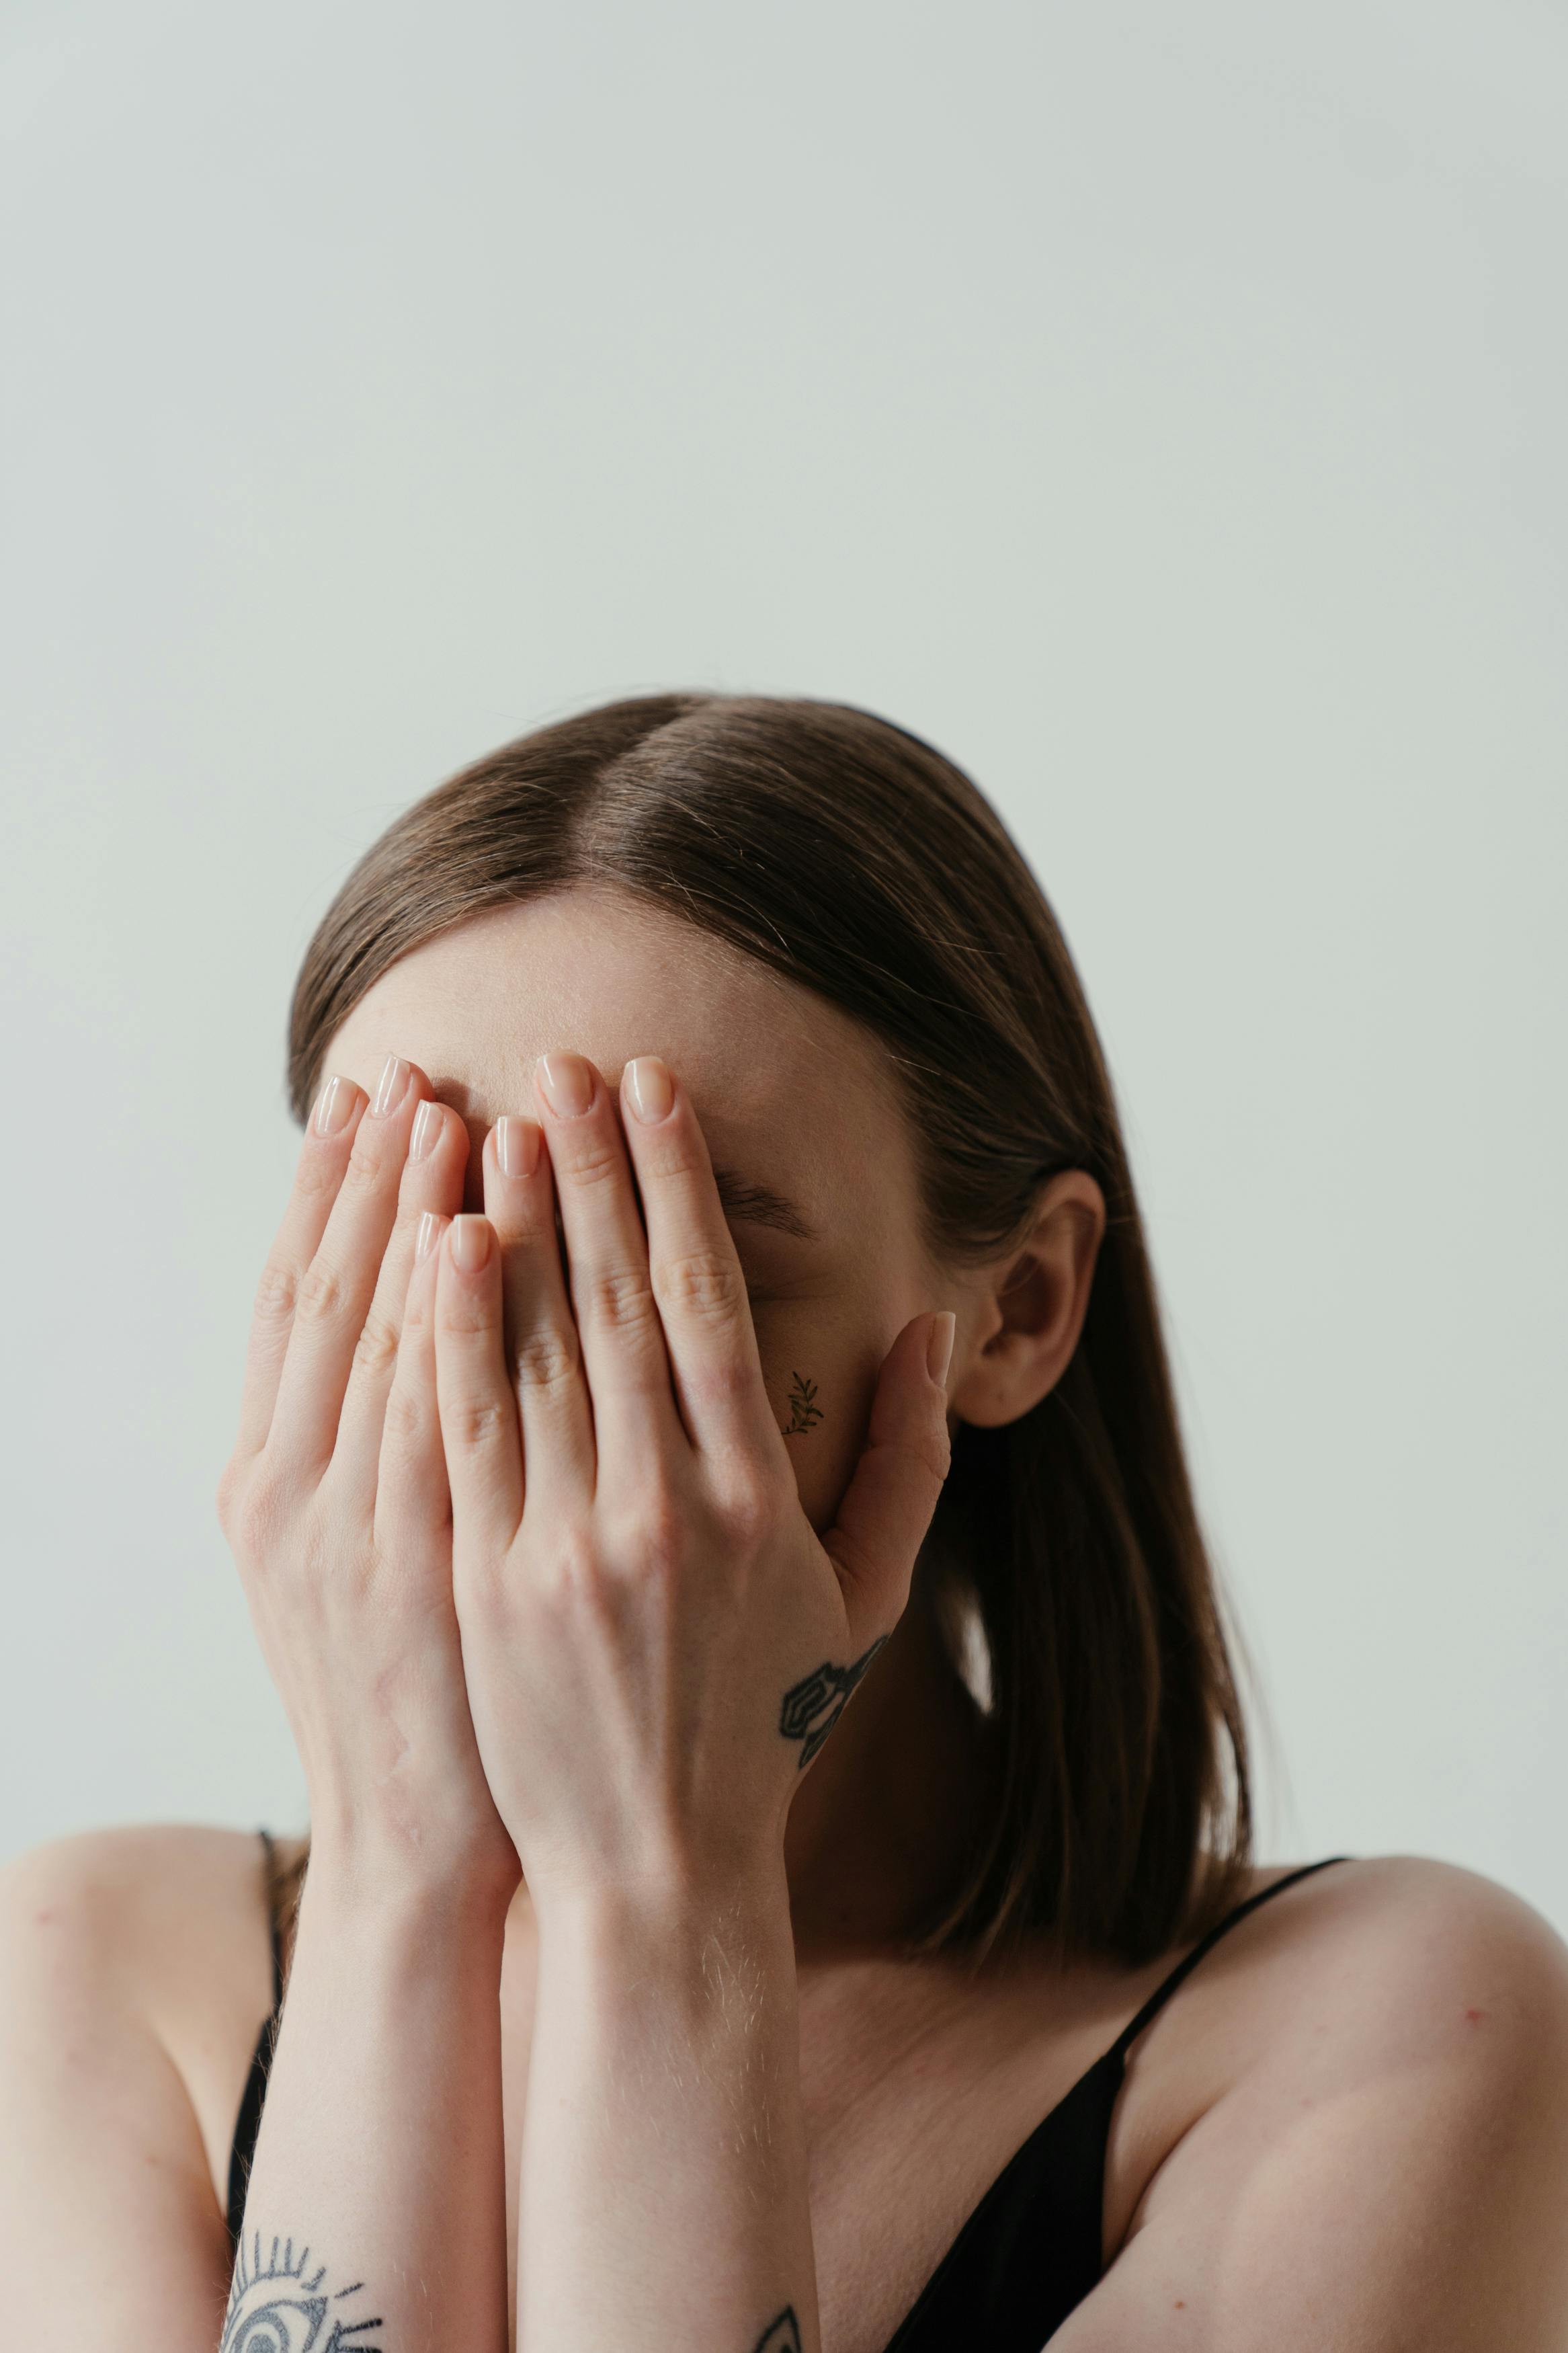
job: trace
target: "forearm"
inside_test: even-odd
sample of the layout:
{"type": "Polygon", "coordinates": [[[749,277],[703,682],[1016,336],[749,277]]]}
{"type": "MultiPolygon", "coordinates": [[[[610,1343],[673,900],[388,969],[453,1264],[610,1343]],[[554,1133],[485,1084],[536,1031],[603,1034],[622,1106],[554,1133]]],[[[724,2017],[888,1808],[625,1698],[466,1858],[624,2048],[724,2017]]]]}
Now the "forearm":
{"type": "Polygon", "coordinates": [[[542,1910],[534,2029],[522,2153],[519,2329],[520,2353],[637,2353],[650,2344],[679,2345],[684,2353],[817,2352],[819,2341],[799,2073],[795,1953],[782,1859],[775,1873],[709,1902],[658,1903],[628,1896],[542,1910]]]}
{"type": "Polygon", "coordinates": [[[353,1870],[316,1851],[305,1881],[296,1947],[245,2207],[243,2246],[224,2344],[250,2342],[242,2322],[274,2298],[325,2302],[319,2343],[364,2348],[383,2345],[400,2353],[507,2353],[508,2329],[499,1988],[506,1901],[499,1889],[356,1862],[353,1870]]]}

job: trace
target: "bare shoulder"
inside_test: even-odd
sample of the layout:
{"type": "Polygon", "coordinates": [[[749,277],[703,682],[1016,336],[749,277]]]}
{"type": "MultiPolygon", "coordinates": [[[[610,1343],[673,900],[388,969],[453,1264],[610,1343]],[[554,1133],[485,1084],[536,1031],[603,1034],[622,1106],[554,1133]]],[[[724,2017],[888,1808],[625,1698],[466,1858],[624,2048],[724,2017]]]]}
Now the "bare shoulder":
{"type": "Polygon", "coordinates": [[[1482,2078],[1530,2053],[1532,2068],[1568,2063],[1568,1946],[1543,1916],[1521,1896],[1479,1873],[1427,1858],[1395,1855],[1351,1860],[1285,1892],[1263,1912],[1276,1914],[1277,1936],[1256,1948],[1258,2009],[1268,2050],[1309,2043],[1355,2065],[1399,2066],[1423,2056],[1482,2078]]]}
{"type": "Polygon", "coordinates": [[[1061,2334],[1065,2353],[1164,2344],[1178,2316],[1194,2340],[1266,2341],[1286,2353],[1322,2342],[1356,2348],[1435,2347],[1560,2353],[1568,2303],[1568,1946],[1531,1905],[1481,1874],[1421,1857],[1392,1856],[1349,1861],[1282,1892],[1224,1939],[1191,1978],[1190,2037],[1167,2030],[1163,2054],[1149,2056],[1168,2096],[1191,2100],[1143,2182],[1104,2280],[1061,2334]]]}
{"type": "Polygon", "coordinates": [[[103,1827],[52,1839],[24,1852],[0,1867],[0,1981],[10,2017],[31,2022],[33,2050],[91,2050],[98,2064],[76,2072],[89,2100],[142,2037],[154,2050],[187,2102],[215,2181],[220,2177],[255,2035],[273,2000],[260,1847],[255,1833],[192,1823],[103,1827]]]}
{"type": "Polygon", "coordinates": [[[0,1872],[0,1915],[7,1943],[37,1946],[49,1955],[51,1968],[90,1971],[97,1982],[154,2013],[189,1980],[210,1976],[212,1964],[246,1996],[265,1988],[268,1960],[259,1845],[254,1833],[192,1823],[102,1827],[46,1841],[7,1862],[0,1872]]]}
{"type": "MultiPolygon", "coordinates": [[[[1258,1916],[1252,1936],[1263,1999],[1273,2017],[1316,2017],[1324,1985],[1331,1984],[1348,2030],[1389,2022],[1389,2004],[1406,2030],[1453,2025],[1455,1995],[1490,1986],[1499,1999],[1494,2010],[1465,2000],[1457,2014],[1467,2026],[1506,2022],[1541,2001],[1549,2014],[1568,1994],[1568,1945],[1526,1899],[1475,1872],[1419,1854],[1377,1854],[1349,1859],[1284,1891],[1258,1916]]],[[[1278,1873],[1260,1873],[1261,1888],[1278,1873]]]]}

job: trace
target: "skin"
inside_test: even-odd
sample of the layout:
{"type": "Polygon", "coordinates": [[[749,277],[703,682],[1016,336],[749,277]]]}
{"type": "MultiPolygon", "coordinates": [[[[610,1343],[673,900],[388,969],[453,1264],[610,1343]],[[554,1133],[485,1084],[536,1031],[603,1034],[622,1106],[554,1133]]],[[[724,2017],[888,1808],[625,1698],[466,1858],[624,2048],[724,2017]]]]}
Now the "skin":
{"type": "MultiPolygon", "coordinates": [[[[891,1940],[952,1878],[985,1796],[968,1708],[912,1574],[949,1416],[1005,1423],[1059,1377],[1081,1328],[1104,1210],[1087,1176],[1057,1179],[1024,1246],[961,1279],[920,1249],[909,1135],[875,1046],[829,1008],[678,923],[609,895],[578,892],[462,926],[384,975],[331,1044],[352,1108],[342,1142],[309,1140],[273,1266],[326,1264],[334,1248],[343,1315],[285,1314],[266,1282],[223,1514],[307,1772],[315,1848],[247,2210],[267,2278],[237,2275],[229,2336],[262,2304],[321,2279],[352,2345],[492,2348],[641,2344],[876,2353],[1005,2159],[1163,1976],[1027,1954],[983,1976],[902,1961],[891,1940]],[[636,1203],[625,1176],[580,1192],[536,1074],[539,1055],[595,1072],[595,1118],[637,1165],[656,1265],[679,1229],[654,1130],[635,1135],[621,1081],[632,1058],[659,1056],[676,1078],[692,1218],[711,1257],[732,1247],[751,1314],[594,1326],[592,1286],[574,1301],[612,1511],[590,1508],[578,1391],[527,1457],[556,1482],[542,1538],[525,1535],[494,1398],[502,1345],[542,1329],[544,1219],[502,1180],[492,1124],[504,1113],[542,1131],[575,1277],[636,1203]],[[849,1665],[887,1637],[806,1772],[772,1706],[822,1661],[849,1665]],[[817,1238],[773,1232],[703,1194],[697,1134],[718,1165],[795,1200],[817,1238]],[[901,1459],[848,1556],[837,1538],[878,1430],[901,1459]],[[659,1732],[720,1725],[725,1770],[661,1776],[659,1732]],[[492,1228],[500,1253],[465,1271],[449,1221],[462,1213],[492,1228]],[[956,1319],[944,1388],[923,1369],[923,1337],[942,1308],[956,1319]],[[638,1678],[654,1633],[684,1628],[679,1676],[638,1678]],[[389,1053],[409,1063],[408,1092],[378,1121],[368,1106],[389,1053]],[[752,1363],[700,1400],[704,1348],[752,1363]],[[649,1411],[673,1382],[701,1442],[649,1411]],[[419,1102],[429,1098],[434,1150],[406,1157],[419,1102]],[[820,1417],[784,1436],[800,1377],[820,1417]],[[355,1540],[355,1460],[377,1542],[355,1540]],[[567,1588],[616,1606],[563,1610],[567,1588]],[[414,1261],[426,1212],[439,1246],[414,1261]]],[[[1471,1874],[1392,1858],[1339,1866],[1288,1892],[1225,1940],[1135,2049],[1107,2158],[1104,2280],[1052,2341],[1068,2348],[1560,2347],[1568,2304],[1568,1970],[1561,1944],[1527,1907],[1471,1874]]],[[[146,1832],[59,1842],[6,1873],[0,1930],[0,2252],[26,2342],[216,2343],[228,2276],[216,2193],[264,1986],[249,1845],[216,1832],[146,1832]]]]}
{"type": "MultiPolygon", "coordinates": [[[[992,1267],[963,1271],[933,1264],[920,1244],[915,1169],[906,1122],[879,1049],[851,1020],[709,937],[622,896],[583,890],[477,919],[404,959],[370,991],[333,1039],[328,1063],[373,1095],[387,1054],[405,1054],[463,1129],[446,1135],[418,1206],[476,1213],[487,1203],[486,1136],[508,1107],[532,1111],[534,1060],[568,1039],[612,1093],[635,1054],[657,1053],[680,1076],[717,1168],[784,1198],[816,1231],[811,1241],[741,1214],[730,1221],[774,1421],[786,1426],[797,1367],[815,1384],[820,1419],[787,1449],[802,1510],[819,1535],[831,1524],[857,1463],[879,1368],[902,1326],[924,1310],[950,1308],[957,1324],[948,1389],[951,1416],[986,1425],[1013,1420],[1048,1390],[1070,1359],[1086,1311],[1105,1211],[1098,1185],[1083,1172],[1066,1172],[1047,1190],[1029,1245],[992,1267]],[[655,1035],[626,1010],[657,1006],[655,1035]]],[[[934,1623],[920,1611],[903,1620],[809,1775],[792,1794],[785,1841],[796,1941],[876,1942],[897,1935],[952,1877],[984,1784],[934,1623]]]]}

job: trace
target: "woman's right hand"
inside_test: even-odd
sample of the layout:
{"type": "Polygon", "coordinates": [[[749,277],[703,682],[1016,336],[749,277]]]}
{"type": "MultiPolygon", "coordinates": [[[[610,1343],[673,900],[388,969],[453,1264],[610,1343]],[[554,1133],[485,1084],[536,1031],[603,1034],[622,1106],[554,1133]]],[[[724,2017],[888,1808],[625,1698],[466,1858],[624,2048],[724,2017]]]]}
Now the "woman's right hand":
{"type": "Polygon", "coordinates": [[[217,1486],[218,1517],[241,1574],[258,1640],[287,1712],[307,1781],[314,1858],[328,1851],[352,1872],[363,1865],[516,1886],[518,1859],[490,1798],[471,1725],[452,1589],[450,1497],[437,1405],[433,1320],[439,1237],[462,1205],[468,1138],[462,1120],[431,1098],[428,1079],[412,1064],[390,1056],[373,1102],[348,1078],[329,1079],[311,1114],[289,1203],[256,1294],[237,1440],[217,1486]]]}

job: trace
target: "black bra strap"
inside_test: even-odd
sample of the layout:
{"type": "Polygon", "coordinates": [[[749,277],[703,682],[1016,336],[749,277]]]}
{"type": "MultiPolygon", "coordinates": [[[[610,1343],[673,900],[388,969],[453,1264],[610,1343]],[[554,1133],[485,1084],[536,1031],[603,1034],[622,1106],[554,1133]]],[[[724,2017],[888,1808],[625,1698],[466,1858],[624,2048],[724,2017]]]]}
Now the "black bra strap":
{"type": "Polygon", "coordinates": [[[1132,2042],[1216,1942],[1247,1915],[1278,1894],[1323,1868],[1352,1858],[1342,1855],[1329,1857],[1296,1869],[1241,1903],[1224,1916],[1178,1965],[1172,1970],[1121,2033],[1107,2057],[1123,2058],[1132,2042]]]}
{"type": "Polygon", "coordinates": [[[274,2010],[280,2010],[283,1990],[281,1934],[277,1893],[277,1862],[275,1843],[268,1831],[262,1828],[258,1834],[263,1845],[266,1889],[273,1972],[274,2010]]]}

